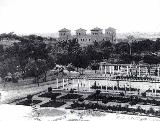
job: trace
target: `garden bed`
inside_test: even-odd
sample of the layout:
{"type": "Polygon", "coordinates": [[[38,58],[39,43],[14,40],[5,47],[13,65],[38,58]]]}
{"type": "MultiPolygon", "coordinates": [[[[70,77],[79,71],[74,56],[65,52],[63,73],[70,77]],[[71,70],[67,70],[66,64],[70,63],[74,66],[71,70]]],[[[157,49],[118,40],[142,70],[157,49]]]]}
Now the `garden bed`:
{"type": "Polygon", "coordinates": [[[47,92],[45,93],[44,93],[38,96],[39,97],[51,98],[53,97],[57,98],[56,97],[62,94],[60,93],[53,93],[47,92]]]}
{"type": "Polygon", "coordinates": [[[30,106],[32,104],[33,105],[43,102],[40,100],[33,100],[32,102],[28,100],[26,100],[16,103],[16,105],[21,105],[30,106]]]}
{"type": "Polygon", "coordinates": [[[77,99],[82,97],[82,95],[76,94],[69,94],[65,95],[59,98],[62,99],[77,99]]]}
{"type": "Polygon", "coordinates": [[[52,107],[56,108],[61,106],[67,103],[64,102],[54,101],[50,101],[46,103],[45,103],[39,106],[42,107],[52,107]]]}

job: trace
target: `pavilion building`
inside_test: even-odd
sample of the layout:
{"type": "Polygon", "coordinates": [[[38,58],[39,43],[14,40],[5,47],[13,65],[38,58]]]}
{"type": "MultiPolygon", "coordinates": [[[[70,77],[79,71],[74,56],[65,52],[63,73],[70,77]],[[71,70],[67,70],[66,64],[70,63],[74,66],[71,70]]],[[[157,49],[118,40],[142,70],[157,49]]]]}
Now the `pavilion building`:
{"type": "Polygon", "coordinates": [[[86,32],[87,30],[80,28],[76,30],[75,29],[76,33],[75,35],[71,35],[71,30],[64,28],[60,30],[59,31],[59,36],[58,40],[61,41],[65,41],[75,38],[77,41],[82,47],[93,44],[95,42],[105,41],[109,41],[114,44],[116,43],[116,29],[109,27],[109,28],[105,30],[105,34],[104,34],[102,29],[97,27],[90,30],[91,31],[90,34],[87,34],[86,32]]]}
{"type": "Polygon", "coordinates": [[[159,77],[160,75],[160,66],[158,65],[149,65],[141,64],[137,65],[133,64],[112,64],[104,62],[101,62],[100,65],[100,71],[102,75],[112,74],[113,75],[119,74],[121,75],[125,75],[134,76],[132,75],[141,76],[155,76],[159,77]]]}

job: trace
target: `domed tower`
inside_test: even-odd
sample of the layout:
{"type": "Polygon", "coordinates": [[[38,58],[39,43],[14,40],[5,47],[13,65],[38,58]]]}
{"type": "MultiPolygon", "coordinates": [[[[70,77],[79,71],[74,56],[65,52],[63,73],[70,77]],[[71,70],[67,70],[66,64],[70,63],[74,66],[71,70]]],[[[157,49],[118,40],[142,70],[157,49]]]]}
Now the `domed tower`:
{"type": "Polygon", "coordinates": [[[94,43],[94,41],[98,42],[103,40],[103,36],[102,29],[101,29],[97,27],[92,29],[91,30],[91,38],[94,43]]]}
{"type": "Polygon", "coordinates": [[[74,31],[76,31],[76,37],[79,37],[86,36],[86,30],[81,28],[74,31]]]}
{"type": "Polygon", "coordinates": [[[59,31],[59,38],[57,38],[61,41],[66,41],[70,39],[71,39],[71,30],[69,30],[65,28],[64,28],[60,30],[59,31]]]}
{"type": "Polygon", "coordinates": [[[86,45],[92,44],[91,38],[92,37],[86,34],[86,30],[81,28],[74,31],[76,31],[76,38],[78,43],[83,47],[88,46],[86,45]]]}
{"type": "Polygon", "coordinates": [[[111,27],[107,28],[109,29],[105,29],[105,37],[106,41],[110,41],[110,42],[115,44],[116,42],[117,44],[116,35],[116,29],[115,29],[111,27]]]}

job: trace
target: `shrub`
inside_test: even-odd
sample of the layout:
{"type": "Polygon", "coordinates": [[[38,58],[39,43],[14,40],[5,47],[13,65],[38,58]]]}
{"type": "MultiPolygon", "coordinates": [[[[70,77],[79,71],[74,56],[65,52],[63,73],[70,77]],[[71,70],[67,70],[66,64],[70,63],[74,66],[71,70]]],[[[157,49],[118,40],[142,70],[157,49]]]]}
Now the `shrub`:
{"type": "Polygon", "coordinates": [[[71,88],[70,91],[70,93],[74,93],[74,89],[71,88]]]}
{"type": "Polygon", "coordinates": [[[31,95],[27,95],[27,99],[28,103],[32,103],[32,100],[33,96],[31,95]]]}
{"type": "Polygon", "coordinates": [[[152,107],[149,109],[149,113],[153,115],[155,114],[155,112],[153,108],[152,107]]]}
{"type": "Polygon", "coordinates": [[[48,87],[48,92],[52,92],[52,87],[48,87]]]}
{"type": "Polygon", "coordinates": [[[142,97],[146,97],[146,92],[142,93],[141,92],[142,97]]]}
{"type": "Polygon", "coordinates": [[[106,104],[107,103],[108,103],[107,97],[105,97],[102,99],[102,103],[106,104]]]}
{"type": "Polygon", "coordinates": [[[84,97],[83,99],[82,97],[78,99],[79,102],[83,102],[84,101],[84,97]]]}
{"type": "Polygon", "coordinates": [[[56,101],[56,96],[51,96],[51,100],[54,101],[56,101]]]}
{"type": "Polygon", "coordinates": [[[119,96],[120,95],[121,96],[125,96],[123,92],[120,92],[119,96]]]}

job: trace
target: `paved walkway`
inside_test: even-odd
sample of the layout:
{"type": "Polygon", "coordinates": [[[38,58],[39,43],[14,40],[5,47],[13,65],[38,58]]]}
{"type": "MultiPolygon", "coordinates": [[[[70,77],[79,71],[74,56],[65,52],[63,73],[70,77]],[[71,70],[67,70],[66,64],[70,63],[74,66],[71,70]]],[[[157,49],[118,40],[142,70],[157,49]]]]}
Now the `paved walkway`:
{"type": "Polygon", "coordinates": [[[50,87],[55,88],[55,84],[51,84],[49,85],[43,85],[30,87],[22,88],[22,87],[18,89],[11,90],[7,89],[9,90],[5,89],[7,90],[0,90],[1,96],[1,101],[0,103],[8,103],[13,101],[13,100],[26,97],[28,94],[34,94],[42,92],[47,90],[49,86],[50,87]]]}

